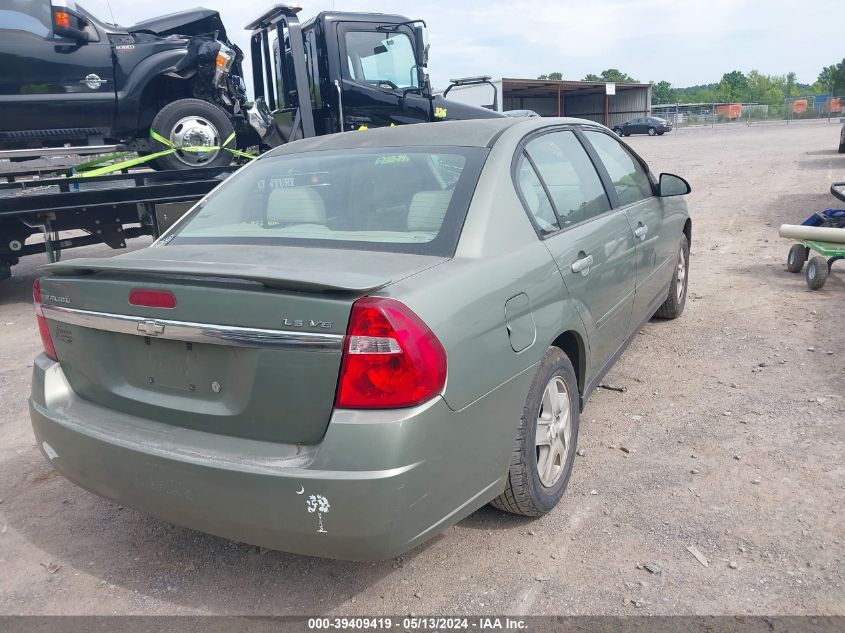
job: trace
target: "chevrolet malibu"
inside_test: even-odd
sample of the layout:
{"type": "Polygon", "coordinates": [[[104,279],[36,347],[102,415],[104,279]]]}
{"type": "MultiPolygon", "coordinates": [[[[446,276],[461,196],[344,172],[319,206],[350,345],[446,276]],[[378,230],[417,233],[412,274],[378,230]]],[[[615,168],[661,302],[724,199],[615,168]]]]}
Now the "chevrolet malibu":
{"type": "Polygon", "coordinates": [[[397,555],[430,538],[487,503],[509,512],[535,517],[551,511],[565,492],[575,461],[581,411],[590,395],[645,320],[680,316],[687,294],[691,221],[682,196],[690,191],[684,179],[666,173],[655,179],[644,162],[605,127],[585,120],[510,118],[385,128],[299,141],[269,152],[219,186],[149,248],[108,259],[78,259],[55,264],[34,285],[35,310],[45,351],[35,361],[30,407],[35,436],[46,459],[68,479],[97,494],[182,526],[274,549],[345,559],[382,559],[397,555]]]}

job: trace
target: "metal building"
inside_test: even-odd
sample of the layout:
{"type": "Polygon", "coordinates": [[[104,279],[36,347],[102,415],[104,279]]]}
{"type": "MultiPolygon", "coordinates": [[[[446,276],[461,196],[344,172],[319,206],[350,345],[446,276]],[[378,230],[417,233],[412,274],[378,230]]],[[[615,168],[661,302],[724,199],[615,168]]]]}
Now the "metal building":
{"type": "Polygon", "coordinates": [[[448,98],[474,105],[490,107],[494,103],[493,86],[497,92],[496,99],[499,111],[512,110],[532,110],[543,116],[569,116],[588,119],[613,127],[636,117],[649,115],[651,110],[651,84],[629,83],[615,83],[615,94],[608,95],[606,82],[562,81],[503,78],[490,80],[490,84],[458,85],[449,89],[448,98]]]}

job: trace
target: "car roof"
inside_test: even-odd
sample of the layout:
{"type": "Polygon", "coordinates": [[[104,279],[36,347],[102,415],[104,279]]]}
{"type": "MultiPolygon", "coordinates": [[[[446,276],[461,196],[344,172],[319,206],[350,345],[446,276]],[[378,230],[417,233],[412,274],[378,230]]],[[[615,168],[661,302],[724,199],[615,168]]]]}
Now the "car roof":
{"type": "Polygon", "coordinates": [[[535,117],[529,118],[502,117],[498,118],[413,124],[391,127],[385,127],[327,135],[292,142],[281,146],[266,154],[266,156],[339,149],[416,146],[451,146],[488,147],[506,130],[516,127],[523,128],[526,134],[534,129],[557,125],[575,124],[602,127],[595,122],[581,119],[568,118],[535,117]]]}

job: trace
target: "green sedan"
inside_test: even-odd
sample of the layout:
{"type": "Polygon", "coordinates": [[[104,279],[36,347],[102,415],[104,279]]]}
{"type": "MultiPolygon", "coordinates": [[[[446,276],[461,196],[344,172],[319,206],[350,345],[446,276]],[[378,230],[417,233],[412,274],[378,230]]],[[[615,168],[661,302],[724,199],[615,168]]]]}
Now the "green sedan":
{"type": "Polygon", "coordinates": [[[444,530],[487,503],[509,512],[536,517],[552,510],[565,492],[575,460],[581,410],[643,321],[680,316],[686,301],[691,223],[683,197],[690,185],[675,175],[652,176],[646,164],[608,129],[585,120],[508,118],[386,128],[298,141],[269,152],[225,181],[148,248],[108,259],[80,259],[52,264],[33,289],[44,352],[35,361],[30,408],[37,443],[50,463],[67,478],[92,492],[176,524],[268,548],[343,559],[380,559],[396,556],[444,530]]]}

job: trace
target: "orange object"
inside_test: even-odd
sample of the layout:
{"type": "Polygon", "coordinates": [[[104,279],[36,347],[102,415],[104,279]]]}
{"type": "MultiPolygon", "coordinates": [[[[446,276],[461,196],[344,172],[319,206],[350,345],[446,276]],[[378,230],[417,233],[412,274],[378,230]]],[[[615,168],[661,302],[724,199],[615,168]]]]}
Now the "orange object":
{"type": "Polygon", "coordinates": [[[798,99],[793,102],[793,114],[801,114],[806,112],[808,107],[808,101],[805,99],[798,99]]]}
{"type": "Polygon", "coordinates": [[[66,12],[57,9],[54,13],[54,24],[59,27],[70,28],[70,15],[66,12]]]}
{"type": "Polygon", "coordinates": [[[742,104],[720,104],[722,105],[717,105],[715,110],[717,115],[721,115],[732,120],[742,117],[742,104]]]}
{"type": "Polygon", "coordinates": [[[829,102],[830,112],[841,112],[842,108],[840,98],[831,98],[829,102]]]}

